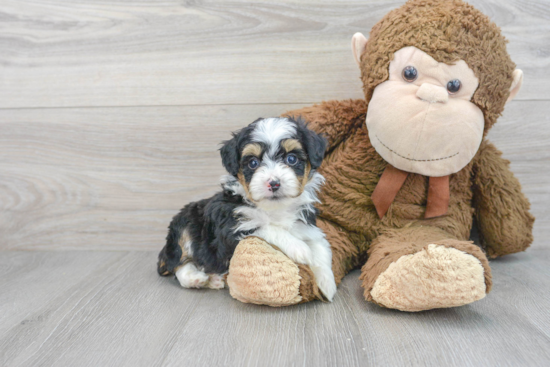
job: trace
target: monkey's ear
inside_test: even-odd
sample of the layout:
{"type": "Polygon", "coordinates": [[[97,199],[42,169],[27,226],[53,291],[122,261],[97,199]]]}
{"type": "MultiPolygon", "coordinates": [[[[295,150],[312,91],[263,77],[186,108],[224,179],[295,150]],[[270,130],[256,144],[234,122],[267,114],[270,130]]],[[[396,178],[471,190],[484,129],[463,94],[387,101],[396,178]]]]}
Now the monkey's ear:
{"type": "Polygon", "coordinates": [[[223,142],[223,146],[220,148],[220,154],[222,159],[222,163],[230,175],[237,176],[240,168],[238,147],[237,140],[237,135],[234,135],[232,139],[223,142]]]}
{"type": "Polygon", "coordinates": [[[354,58],[357,64],[360,65],[360,59],[362,54],[365,49],[367,43],[367,39],[362,33],[358,32],[353,35],[352,40],[352,49],[354,58]]]}
{"type": "Polygon", "coordinates": [[[522,85],[523,79],[523,74],[522,70],[518,69],[515,69],[512,75],[513,76],[513,80],[510,89],[510,93],[506,103],[510,102],[517,94],[519,91],[522,85]]]}

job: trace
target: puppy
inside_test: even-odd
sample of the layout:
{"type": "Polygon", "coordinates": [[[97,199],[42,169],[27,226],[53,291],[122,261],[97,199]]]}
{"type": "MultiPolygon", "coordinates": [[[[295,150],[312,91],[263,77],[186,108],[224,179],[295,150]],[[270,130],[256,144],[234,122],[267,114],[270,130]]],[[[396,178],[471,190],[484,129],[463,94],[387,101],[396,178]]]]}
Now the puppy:
{"type": "Polygon", "coordinates": [[[309,265],[314,273],[319,289],[330,302],[337,290],[331,266],[332,256],[330,246],[323,233],[316,225],[316,210],[313,205],[318,201],[316,194],[325,179],[315,170],[321,165],[326,147],[325,139],[307,128],[302,121],[286,118],[257,119],[252,124],[233,134],[233,139],[224,142],[221,150],[222,164],[230,174],[222,177],[222,191],[210,198],[188,204],[173,219],[169,227],[166,245],[159,254],[158,273],[163,276],[174,274],[184,288],[208,288],[219,289],[224,287],[224,276],[228,270],[230,260],[239,241],[248,236],[256,236],[277,247],[295,262],[309,265]]]}

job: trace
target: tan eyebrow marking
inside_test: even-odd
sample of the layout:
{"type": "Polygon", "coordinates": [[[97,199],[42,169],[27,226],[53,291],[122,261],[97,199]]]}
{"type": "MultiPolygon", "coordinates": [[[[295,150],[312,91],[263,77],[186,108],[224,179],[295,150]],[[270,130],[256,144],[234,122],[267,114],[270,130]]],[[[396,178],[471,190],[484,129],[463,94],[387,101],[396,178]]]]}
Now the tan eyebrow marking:
{"type": "Polygon", "coordinates": [[[281,145],[285,150],[286,152],[290,152],[297,149],[303,149],[302,145],[298,140],[294,139],[285,139],[281,144],[281,145]]]}
{"type": "Polygon", "coordinates": [[[260,157],[262,154],[262,148],[259,144],[255,143],[253,143],[245,146],[242,152],[242,156],[252,155],[258,157],[260,157]]]}

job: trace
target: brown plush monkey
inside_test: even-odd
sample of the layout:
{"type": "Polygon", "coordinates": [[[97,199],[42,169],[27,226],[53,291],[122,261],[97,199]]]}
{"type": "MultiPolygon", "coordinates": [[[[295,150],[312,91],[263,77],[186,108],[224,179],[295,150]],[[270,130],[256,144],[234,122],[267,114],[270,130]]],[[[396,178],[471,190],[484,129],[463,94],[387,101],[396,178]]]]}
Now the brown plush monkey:
{"type": "MultiPolygon", "coordinates": [[[[368,41],[359,33],[352,40],[353,52],[361,70],[365,100],[332,101],[288,113],[302,116],[315,131],[325,134],[329,141],[327,156],[319,171],[326,179],[320,198],[318,225],[325,231],[333,252],[333,269],[337,284],[352,269],[362,267],[361,279],[366,299],[385,307],[413,311],[464,305],[483,298],[491,287],[491,270],[487,259],[525,250],[532,241],[533,218],[529,212],[529,203],[501,154],[485,137],[508,101],[516,95],[522,83],[522,72],[516,69],[506,50],[505,40],[497,26],[473,7],[459,0],[413,0],[386,15],[372,30],[368,41]],[[474,218],[480,231],[481,249],[468,240],[474,218]]],[[[228,280],[232,296],[242,301],[275,306],[288,305],[322,298],[307,266],[296,264],[260,239],[250,238],[240,243],[231,262],[228,280]]]]}

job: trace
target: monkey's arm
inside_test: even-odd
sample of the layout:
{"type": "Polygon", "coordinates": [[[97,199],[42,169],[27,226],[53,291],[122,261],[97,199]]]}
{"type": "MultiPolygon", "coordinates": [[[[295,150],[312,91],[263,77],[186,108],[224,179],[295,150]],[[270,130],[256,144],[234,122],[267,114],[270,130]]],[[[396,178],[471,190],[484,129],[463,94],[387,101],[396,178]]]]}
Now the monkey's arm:
{"type": "Polygon", "coordinates": [[[296,110],[286,112],[283,116],[296,117],[301,116],[312,130],[325,136],[328,141],[327,151],[329,151],[338,144],[355,129],[364,124],[367,110],[367,105],[364,99],[357,99],[359,100],[330,101],[296,110]]]}
{"type": "Polygon", "coordinates": [[[535,218],[529,213],[530,203],[522,192],[520,183],[509,169],[509,161],[502,158],[502,153],[490,142],[484,141],[481,145],[474,164],[474,175],[473,179],[474,197],[473,205],[476,210],[476,219],[480,234],[481,243],[486,250],[489,257],[493,258],[516,252],[524,251],[533,241],[532,229],[535,218]]]}

